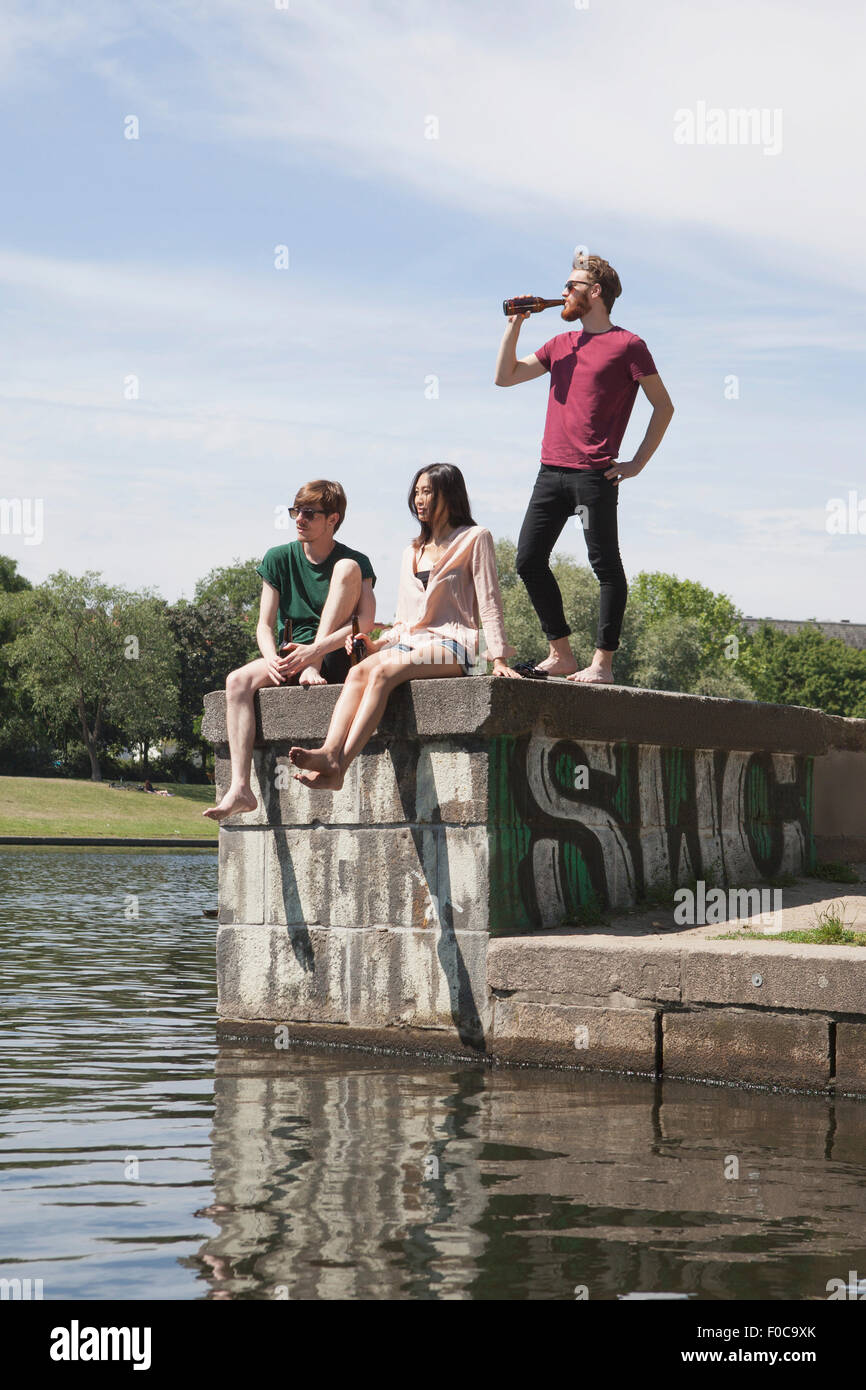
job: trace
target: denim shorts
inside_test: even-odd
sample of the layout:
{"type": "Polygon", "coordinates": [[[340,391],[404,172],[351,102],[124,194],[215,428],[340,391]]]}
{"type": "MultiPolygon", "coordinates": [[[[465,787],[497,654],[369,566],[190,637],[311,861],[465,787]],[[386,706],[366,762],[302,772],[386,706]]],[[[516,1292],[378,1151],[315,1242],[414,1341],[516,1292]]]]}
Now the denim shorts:
{"type": "MultiPolygon", "coordinates": [[[[435,638],[437,644],[449,650],[461,665],[464,675],[468,675],[474,663],[463,645],[453,639],[435,638]]],[[[409,645],[398,643],[384,650],[391,650],[409,652],[413,650],[409,645]]]]}

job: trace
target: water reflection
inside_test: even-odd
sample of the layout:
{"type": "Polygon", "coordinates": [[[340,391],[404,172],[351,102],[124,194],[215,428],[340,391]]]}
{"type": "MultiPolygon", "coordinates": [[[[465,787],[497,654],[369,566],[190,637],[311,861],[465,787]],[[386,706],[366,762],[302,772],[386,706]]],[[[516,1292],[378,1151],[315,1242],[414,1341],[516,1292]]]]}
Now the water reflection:
{"type": "Polygon", "coordinates": [[[276,1299],[610,1299],[637,1292],[677,1293],[700,1299],[826,1298],[828,1280],[866,1274],[866,1103],[600,1076],[317,1049],[215,1044],[214,923],[201,916],[216,897],[216,857],[198,852],[0,849],[0,944],[4,965],[0,1055],[3,1113],[0,1123],[0,1278],[43,1279],[45,1298],[276,1299]]]}
{"type": "Polygon", "coordinates": [[[866,1108],[856,1103],[621,1078],[416,1062],[307,1049],[288,1054],[236,1045],[221,1047],[217,1065],[213,1149],[215,1203],[208,1213],[222,1230],[202,1248],[215,1297],[318,1299],[441,1298],[616,1298],[635,1291],[679,1292],[698,1299],[826,1297],[826,1281],[866,1262],[863,1150],[866,1108]]]}

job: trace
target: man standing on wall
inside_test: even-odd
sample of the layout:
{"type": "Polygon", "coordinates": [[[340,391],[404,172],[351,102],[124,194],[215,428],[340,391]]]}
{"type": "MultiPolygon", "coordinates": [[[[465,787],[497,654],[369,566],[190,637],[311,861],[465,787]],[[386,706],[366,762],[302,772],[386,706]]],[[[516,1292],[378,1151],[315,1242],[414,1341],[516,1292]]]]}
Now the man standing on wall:
{"type": "Polygon", "coordinates": [[[352,617],[356,614],[360,631],[369,632],[375,617],[374,572],[367,556],[335,540],[334,535],[345,517],[347,498],[340,483],[320,479],[301,486],[289,514],[296,524],[298,540],[269,549],[257,569],[263,580],[256,640],[263,656],[230,673],[226,683],[226,721],[232,773],[231,785],[220,802],[202,814],[217,821],[256,809],[258,803],[250,783],[252,754],[256,727],[254,698],[258,689],[285,684],[317,685],[344,682],[351,663],[343,644],[352,630],[352,617]],[[292,637],[281,656],[278,652],[275,622],[292,637]]]}
{"type": "Polygon", "coordinates": [[[513,386],[550,372],[550,386],[540,468],[519,538],[516,565],[549,642],[549,655],[537,665],[519,668],[537,679],[563,675],[579,683],[613,683],[612,656],[618,646],[627,597],[627,584],[619,552],[617,519],[618,483],[639,474],[661,443],[674,409],[644,340],[611,322],[609,314],[622,289],[617,272],[600,256],[577,253],[565,287],[561,317],[567,324],[580,320],[583,328],[557,335],[532,355],[517,360],[516,347],[524,314],[511,315],[498,352],[495,381],[498,386],[513,386]],[[568,641],[571,630],[565,619],[561,592],[549,564],[551,553],[570,515],[581,515],[590,564],[600,583],[600,609],[595,653],[589,666],[579,671],[568,641]],[[636,397],[639,382],[653,409],[647,432],[632,460],[615,461],[636,397]]]}

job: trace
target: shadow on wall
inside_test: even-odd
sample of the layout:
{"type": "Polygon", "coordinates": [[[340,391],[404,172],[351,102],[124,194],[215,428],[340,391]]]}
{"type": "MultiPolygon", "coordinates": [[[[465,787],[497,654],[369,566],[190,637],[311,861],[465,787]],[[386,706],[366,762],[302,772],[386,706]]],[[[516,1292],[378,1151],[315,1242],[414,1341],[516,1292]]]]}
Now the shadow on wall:
{"type": "MultiPolygon", "coordinates": [[[[392,742],[375,739],[369,744],[369,752],[386,752],[392,764],[401,811],[402,829],[411,833],[414,863],[405,865],[405,880],[417,877],[418,889],[417,908],[421,911],[422,882],[426,887],[426,896],[434,908],[438,924],[425,927],[424,934],[436,932],[436,960],[448,987],[448,1007],[452,1024],[462,1044],[482,1054],[486,1049],[479,1005],[455,924],[447,841],[438,806],[433,808],[430,819],[419,825],[418,788],[419,762],[430,754],[428,748],[419,736],[410,692],[405,689],[394,692],[393,702],[400,705],[401,734],[392,742]]],[[[304,865],[294,866],[289,839],[297,833],[280,827],[280,797],[272,778],[260,776],[259,783],[266,818],[276,842],[276,857],[286,930],[297,965],[308,977],[316,976],[316,943],[309,926],[324,926],[341,917],[309,911],[310,903],[329,890],[324,882],[317,882],[312,896],[309,883],[302,889],[297,878],[305,879],[304,865]]],[[[375,894],[362,894],[370,921],[357,921],[356,926],[371,926],[378,920],[389,922],[387,892],[381,899],[375,894]]],[[[346,869],[353,875],[364,875],[364,836],[369,832],[360,827],[360,860],[346,869]]],[[[327,989],[328,969],[322,971],[322,989],[327,989]]],[[[331,862],[331,871],[342,873],[343,865],[331,862]]],[[[351,964],[347,955],[342,968],[348,973],[351,964]]],[[[423,906],[424,917],[429,921],[429,909],[423,906]]],[[[407,916],[405,930],[413,932],[407,916]]],[[[339,884],[335,883],[331,890],[339,893],[339,884]]],[[[403,852],[409,857],[408,842],[403,852]]],[[[481,929],[479,940],[487,935],[481,929]]],[[[294,853],[299,849],[295,838],[294,853]]]]}
{"type": "MultiPolygon", "coordinates": [[[[306,974],[315,974],[315,950],[308,928],[304,923],[299,889],[292,859],[286,846],[283,852],[278,851],[275,857],[279,870],[281,885],[281,894],[285,912],[286,932],[298,966],[306,974]]],[[[274,834],[277,838],[281,833],[274,823],[279,821],[279,796],[272,779],[259,777],[259,788],[268,825],[274,825],[274,834]]]]}
{"type": "Polygon", "coordinates": [[[394,694],[404,696],[403,719],[407,733],[389,748],[404,819],[411,831],[418,863],[424,875],[430,895],[436,905],[439,921],[437,947],[437,956],[448,986],[452,1021],[462,1044],[479,1052],[486,1052],[482,1022],[473,990],[470,974],[463,956],[455,927],[447,839],[441,827],[441,812],[434,808],[432,824],[441,828],[435,836],[436,852],[432,867],[423,850],[423,830],[418,823],[417,791],[419,760],[426,751],[417,729],[414,706],[405,689],[394,694]]]}

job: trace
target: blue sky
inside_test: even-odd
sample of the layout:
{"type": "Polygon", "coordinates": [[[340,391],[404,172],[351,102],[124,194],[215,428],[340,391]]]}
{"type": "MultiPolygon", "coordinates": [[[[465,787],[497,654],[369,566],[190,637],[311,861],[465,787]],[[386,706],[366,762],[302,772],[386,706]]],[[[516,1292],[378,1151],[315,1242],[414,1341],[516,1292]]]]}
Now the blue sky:
{"type": "MultiPolygon", "coordinates": [[[[0,109],[6,153],[0,267],[6,351],[0,398],[4,497],[44,498],[44,541],[2,534],[0,546],[35,583],[57,570],[99,569],[109,581],[188,597],[204,572],[286,540],[272,519],[304,479],[339,477],[350,499],[341,538],[372,555],[382,619],[392,616],[400,549],[412,533],[404,496],[416,467],[443,458],[464,469],[477,520],[515,539],[537,468],[546,402],[546,379],[504,392],[492,385],[505,294],[558,294],[578,243],[614,263],[625,287],[612,319],[644,337],[677,408],[668,436],[642,475],[621,485],[621,547],[627,573],[662,568],[727,592],[747,614],[865,621],[866,535],[828,536],[826,502],[853,489],[866,499],[861,427],[865,282],[859,110],[862,7],[846,1],[820,12],[802,0],[733,0],[717,12],[676,0],[651,7],[633,0],[436,2],[223,0],[77,5],[9,0],[0,41],[0,109]],[[674,112],[700,104],[780,111],[780,146],[676,144],[674,112]],[[275,246],[289,247],[289,269],[274,269],[275,246]],[[725,377],[739,377],[739,399],[725,400],[725,377]],[[124,399],[124,380],[138,377],[139,399],[124,399]],[[139,119],[139,139],[123,137],[128,115],[139,119]],[[439,139],[424,138],[435,115],[439,139]]],[[[563,326],[553,310],[524,326],[520,352],[529,353],[563,326]]],[[[619,457],[634,453],[650,413],[641,395],[619,457]]],[[[583,534],[568,527],[558,548],[583,559],[583,534]]]]}

